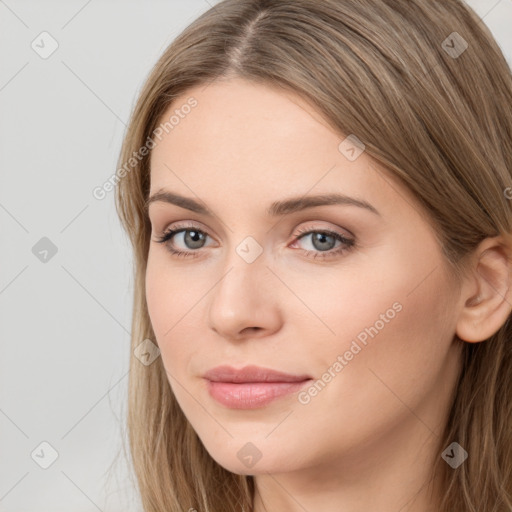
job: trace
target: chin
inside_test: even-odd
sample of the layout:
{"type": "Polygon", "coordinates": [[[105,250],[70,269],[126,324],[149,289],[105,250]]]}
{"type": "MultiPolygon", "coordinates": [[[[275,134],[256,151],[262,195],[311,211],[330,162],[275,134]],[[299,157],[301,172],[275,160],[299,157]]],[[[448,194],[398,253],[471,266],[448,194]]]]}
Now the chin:
{"type": "Polygon", "coordinates": [[[233,446],[233,451],[219,453],[218,451],[212,452],[209,451],[211,457],[221,466],[225,469],[233,473],[240,475],[257,475],[271,473],[280,473],[290,471],[291,467],[290,462],[276,447],[272,448],[268,447],[264,449],[259,450],[250,442],[243,442],[239,443],[234,443],[238,446],[233,446]],[[265,450],[269,453],[268,457],[265,456],[265,450]]]}

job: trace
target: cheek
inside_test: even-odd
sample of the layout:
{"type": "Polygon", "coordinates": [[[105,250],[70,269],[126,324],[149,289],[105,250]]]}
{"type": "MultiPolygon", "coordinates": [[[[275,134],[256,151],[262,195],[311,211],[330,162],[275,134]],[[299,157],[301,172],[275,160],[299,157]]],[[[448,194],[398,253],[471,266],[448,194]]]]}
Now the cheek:
{"type": "Polygon", "coordinates": [[[150,251],[148,257],[145,280],[145,290],[147,306],[153,329],[158,341],[160,339],[164,330],[163,322],[166,317],[170,319],[166,312],[172,315],[172,305],[169,300],[168,285],[169,284],[162,266],[150,251]]]}
{"type": "Polygon", "coordinates": [[[145,286],[146,298],[148,311],[151,323],[156,339],[165,362],[167,361],[165,355],[168,350],[166,340],[172,337],[178,325],[179,315],[181,310],[183,287],[178,273],[171,274],[166,265],[161,262],[161,258],[154,257],[150,251],[146,273],[145,286]]]}
{"type": "Polygon", "coordinates": [[[180,271],[169,264],[165,257],[159,254],[156,256],[149,253],[145,282],[145,290],[148,311],[151,323],[166,369],[174,374],[186,372],[187,361],[197,350],[204,335],[201,331],[200,321],[205,321],[197,315],[197,308],[201,308],[201,300],[212,286],[198,280],[194,280],[189,272],[180,271]]]}
{"type": "Polygon", "coordinates": [[[423,259],[421,254],[415,255],[402,251],[406,256],[381,254],[378,260],[368,261],[366,266],[344,272],[339,278],[324,282],[316,289],[319,293],[307,293],[306,282],[300,289],[306,301],[334,334],[325,331],[320,340],[310,346],[309,355],[312,369],[316,371],[317,379],[329,371],[339,376],[326,386],[332,388],[332,400],[350,399],[357,388],[372,403],[377,396],[381,399],[390,391],[376,377],[380,375],[389,387],[414,399],[414,393],[421,393],[433,383],[437,373],[441,372],[455,332],[455,320],[453,291],[440,260],[434,260],[434,250],[430,255],[431,259],[423,259]]]}
{"type": "Polygon", "coordinates": [[[325,446],[326,454],[332,447],[333,439],[339,440],[340,450],[374,439],[394,426],[411,419],[416,422],[411,411],[421,410],[420,417],[436,417],[433,411],[421,407],[432,407],[430,400],[435,396],[441,401],[443,390],[449,388],[451,374],[446,368],[453,337],[451,300],[441,275],[437,274],[412,292],[415,273],[407,276],[402,273],[402,280],[376,287],[355,287],[352,294],[338,292],[336,309],[329,307],[325,317],[337,334],[334,343],[322,344],[329,337],[324,336],[309,353],[310,368],[315,371],[316,382],[299,397],[300,406],[296,407],[296,419],[305,431],[317,431],[321,439],[326,439],[325,446]]]}
{"type": "Polygon", "coordinates": [[[411,273],[408,277],[402,273],[401,281],[392,281],[377,288],[355,288],[355,293],[343,296],[349,306],[330,312],[331,323],[338,334],[336,346],[331,346],[320,355],[314,354],[318,368],[326,370],[342,357],[342,369],[338,366],[338,374],[329,390],[322,391],[327,401],[346,404],[361,420],[368,416],[368,411],[387,410],[382,417],[392,417],[401,406],[402,401],[412,407],[423,399],[436,385],[437,379],[441,379],[455,330],[450,291],[439,273],[432,276],[415,289],[417,273],[411,273]]]}
{"type": "Polygon", "coordinates": [[[449,274],[435,241],[426,238],[423,244],[411,244],[405,236],[400,239],[393,240],[359,264],[329,286],[329,298],[325,307],[325,316],[345,342],[357,339],[377,358],[413,359],[423,353],[429,354],[433,348],[446,344],[447,338],[442,335],[451,329],[450,341],[455,329],[453,319],[454,291],[449,274]]]}

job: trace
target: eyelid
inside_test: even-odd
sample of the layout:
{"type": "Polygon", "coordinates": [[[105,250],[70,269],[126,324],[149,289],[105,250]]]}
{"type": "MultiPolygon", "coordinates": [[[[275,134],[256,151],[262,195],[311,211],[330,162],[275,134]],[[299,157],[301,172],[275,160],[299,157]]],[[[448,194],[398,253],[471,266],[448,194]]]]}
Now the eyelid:
{"type": "Polygon", "coordinates": [[[213,239],[208,230],[203,228],[199,225],[195,224],[189,224],[188,221],[178,221],[177,223],[172,223],[167,227],[163,230],[162,235],[158,237],[160,241],[170,233],[173,232],[174,236],[175,236],[179,233],[186,231],[197,231],[203,234],[212,239],[213,239]]]}
{"type": "Polygon", "coordinates": [[[203,227],[202,223],[195,221],[179,221],[173,222],[167,225],[164,229],[154,231],[160,231],[162,237],[163,236],[172,231],[185,230],[196,230],[201,232],[205,234],[211,238],[213,238],[208,228],[203,227]]]}
{"type": "Polygon", "coordinates": [[[322,233],[334,238],[341,244],[337,247],[327,251],[318,251],[318,252],[305,249],[301,250],[307,253],[322,254],[326,255],[320,258],[327,259],[330,257],[334,257],[339,254],[355,247],[356,243],[356,238],[352,235],[347,236],[336,229],[330,228],[319,228],[312,226],[309,227],[300,228],[298,232],[294,233],[294,239],[292,245],[294,245],[302,239],[314,233],[322,233]]]}
{"type": "MultiPolygon", "coordinates": [[[[321,227],[314,225],[307,225],[304,227],[297,228],[292,235],[295,241],[303,235],[313,232],[326,232],[335,234],[347,240],[355,239],[355,236],[346,228],[342,229],[348,234],[338,231],[342,228],[321,227]]],[[[202,227],[202,223],[195,221],[178,221],[171,224],[162,231],[162,236],[164,236],[171,231],[177,231],[191,229],[195,229],[203,233],[211,238],[214,238],[209,234],[209,230],[202,227]]]]}
{"type": "Polygon", "coordinates": [[[352,232],[345,228],[335,227],[321,227],[313,224],[313,225],[306,223],[306,225],[296,229],[293,236],[298,237],[304,233],[308,233],[312,231],[317,232],[327,232],[334,233],[346,239],[353,239],[356,237],[352,232]]]}

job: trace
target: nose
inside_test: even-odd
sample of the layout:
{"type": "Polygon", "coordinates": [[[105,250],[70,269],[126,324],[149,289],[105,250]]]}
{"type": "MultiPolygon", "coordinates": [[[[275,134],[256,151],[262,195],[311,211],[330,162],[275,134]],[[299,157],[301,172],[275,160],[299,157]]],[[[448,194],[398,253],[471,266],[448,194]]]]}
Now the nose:
{"type": "Polygon", "coordinates": [[[247,338],[264,337],[278,330],[282,319],[277,291],[278,280],[266,266],[261,256],[256,261],[249,263],[234,260],[225,274],[215,286],[210,294],[209,315],[209,327],[219,335],[230,340],[241,340],[247,338]]]}

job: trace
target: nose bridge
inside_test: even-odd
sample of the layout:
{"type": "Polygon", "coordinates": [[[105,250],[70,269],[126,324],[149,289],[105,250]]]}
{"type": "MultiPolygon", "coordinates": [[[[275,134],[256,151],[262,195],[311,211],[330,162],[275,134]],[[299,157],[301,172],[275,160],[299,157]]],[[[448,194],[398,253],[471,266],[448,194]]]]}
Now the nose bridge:
{"type": "Polygon", "coordinates": [[[267,271],[265,264],[265,260],[262,248],[259,255],[256,255],[255,241],[251,242],[244,240],[230,251],[231,254],[226,258],[225,265],[226,270],[215,288],[213,295],[215,299],[216,304],[221,306],[222,313],[230,315],[229,310],[236,308],[238,311],[242,311],[246,308],[255,310],[259,301],[257,295],[264,292],[264,283],[265,279],[261,275],[267,271]]]}
{"type": "MultiPolygon", "coordinates": [[[[229,245],[229,249],[224,262],[226,271],[222,280],[228,282],[218,285],[228,288],[234,287],[236,293],[236,288],[247,286],[252,282],[262,284],[261,277],[269,272],[266,266],[268,262],[267,256],[264,252],[263,245],[251,235],[247,235],[239,241],[229,245]]],[[[233,234],[233,240],[237,239],[236,234],[233,234]]]]}
{"type": "Polygon", "coordinates": [[[264,256],[262,247],[253,237],[246,237],[237,245],[231,249],[230,255],[226,257],[225,266],[225,272],[212,291],[209,307],[209,317],[210,327],[219,333],[227,337],[237,337],[239,332],[248,327],[265,329],[274,328],[278,318],[276,301],[271,289],[272,285],[269,281],[271,273],[267,268],[267,260],[264,256]]]}

